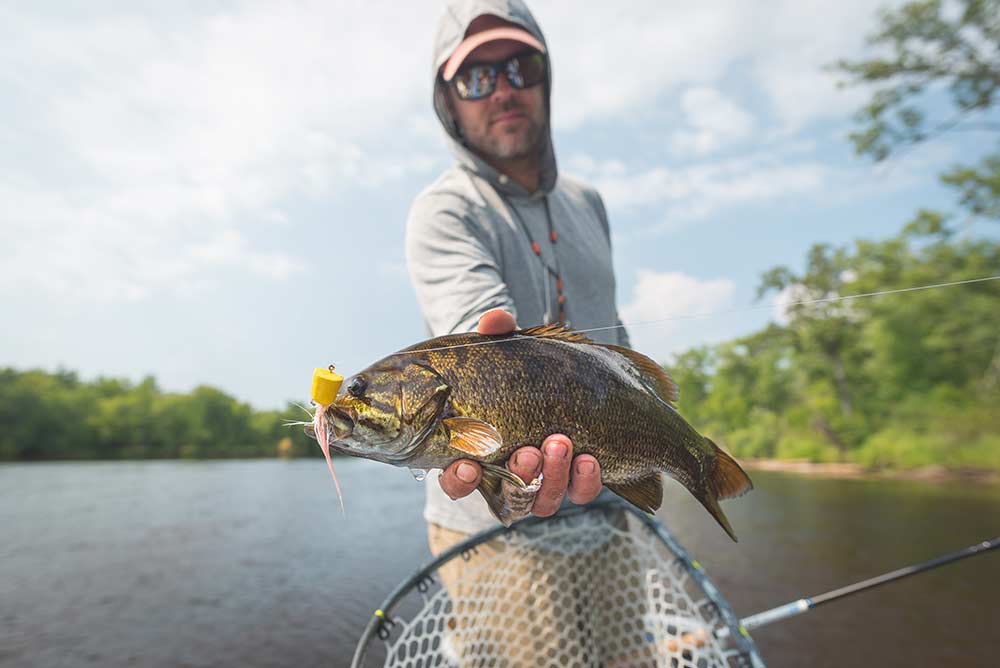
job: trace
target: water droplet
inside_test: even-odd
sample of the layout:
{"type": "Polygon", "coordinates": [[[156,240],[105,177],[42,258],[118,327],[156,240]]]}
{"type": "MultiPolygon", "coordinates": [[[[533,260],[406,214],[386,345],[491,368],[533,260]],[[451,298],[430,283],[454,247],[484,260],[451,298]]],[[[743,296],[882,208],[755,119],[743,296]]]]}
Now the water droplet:
{"type": "Polygon", "coordinates": [[[418,482],[422,482],[426,479],[427,471],[423,469],[411,468],[410,471],[413,476],[418,482]]]}

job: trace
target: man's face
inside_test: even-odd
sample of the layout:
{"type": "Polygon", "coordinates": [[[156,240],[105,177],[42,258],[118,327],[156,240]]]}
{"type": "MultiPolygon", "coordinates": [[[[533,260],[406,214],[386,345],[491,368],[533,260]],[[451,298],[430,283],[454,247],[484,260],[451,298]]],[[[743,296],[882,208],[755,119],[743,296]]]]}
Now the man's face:
{"type": "MultiPolygon", "coordinates": [[[[544,84],[520,90],[512,88],[503,74],[498,74],[496,88],[490,96],[479,100],[463,100],[458,97],[452,85],[447,86],[455,118],[467,144],[485,157],[500,160],[520,159],[539,156],[546,129],[546,115],[544,101],[544,84]]],[[[523,51],[526,47],[517,41],[496,41],[481,45],[465,59],[464,64],[501,61],[523,51]]]]}

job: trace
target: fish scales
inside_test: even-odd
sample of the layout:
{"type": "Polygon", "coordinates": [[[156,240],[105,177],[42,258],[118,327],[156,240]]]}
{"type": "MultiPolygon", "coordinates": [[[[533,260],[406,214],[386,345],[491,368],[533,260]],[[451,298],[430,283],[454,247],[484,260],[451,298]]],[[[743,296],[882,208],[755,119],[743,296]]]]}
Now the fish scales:
{"type": "MultiPolygon", "coordinates": [[[[646,389],[640,391],[635,382],[600,359],[594,364],[587,344],[570,343],[550,338],[523,337],[497,345],[465,347],[426,353],[432,366],[438,368],[454,389],[454,401],[461,412],[494,425],[504,438],[505,447],[482,461],[501,462],[522,445],[538,445],[556,429],[572,438],[575,454],[593,454],[601,463],[605,482],[625,482],[665,467],[676,477],[688,478],[687,472],[704,470],[698,445],[701,439],[667,404],[646,389]],[[673,430],[681,438],[664,444],[663,432],[673,430]]],[[[443,345],[466,346],[474,341],[467,334],[443,345]]]]}
{"type": "Polygon", "coordinates": [[[412,346],[380,361],[345,382],[335,402],[321,413],[317,427],[328,429],[331,446],[345,453],[414,468],[443,468],[460,457],[484,463],[483,496],[504,524],[520,518],[501,517],[500,478],[525,484],[503,468],[508,458],[519,446],[540,444],[551,433],[564,433],[572,440],[575,454],[592,454],[600,464],[603,484],[647,512],[658,508],[662,498],[661,471],[681,482],[736,540],[717,499],[740,495],[752,487],[749,478],[729,456],[690,426],[674,408],[676,389],[664,370],[637,352],[592,342],[582,335],[559,326],[546,326],[499,336],[465,334],[440,337],[412,346]]]}

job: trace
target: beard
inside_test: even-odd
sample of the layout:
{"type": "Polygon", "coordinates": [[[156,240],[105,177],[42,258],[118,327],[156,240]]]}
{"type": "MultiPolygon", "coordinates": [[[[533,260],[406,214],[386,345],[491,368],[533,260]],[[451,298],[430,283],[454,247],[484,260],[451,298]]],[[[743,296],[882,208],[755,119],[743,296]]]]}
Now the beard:
{"type": "Polygon", "coordinates": [[[512,123],[505,122],[503,127],[498,127],[491,122],[464,134],[468,145],[488,159],[503,161],[518,160],[541,156],[547,129],[544,110],[539,109],[538,113],[532,114],[531,110],[517,104],[507,104],[497,110],[497,115],[513,111],[522,112],[525,116],[512,123]]]}

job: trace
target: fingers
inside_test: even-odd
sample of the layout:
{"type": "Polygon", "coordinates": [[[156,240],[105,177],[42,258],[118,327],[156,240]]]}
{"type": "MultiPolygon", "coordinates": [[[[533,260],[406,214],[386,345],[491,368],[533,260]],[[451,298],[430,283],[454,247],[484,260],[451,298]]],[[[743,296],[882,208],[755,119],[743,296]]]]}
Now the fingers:
{"type": "Polygon", "coordinates": [[[510,471],[520,477],[524,482],[529,483],[537,477],[542,471],[543,458],[542,453],[538,448],[531,446],[525,446],[515,451],[511,457],[507,466],[510,471]]]}
{"type": "Polygon", "coordinates": [[[572,458],[572,443],[567,436],[560,434],[554,434],[545,439],[542,445],[543,462],[542,464],[543,480],[532,507],[533,514],[544,517],[550,516],[556,512],[561,504],[569,483],[570,475],[570,466],[572,458]]]}
{"type": "Polygon", "coordinates": [[[480,317],[477,328],[477,333],[485,335],[493,335],[506,334],[515,330],[517,326],[513,315],[509,312],[499,308],[496,308],[486,312],[480,317]]]}
{"type": "Polygon", "coordinates": [[[444,469],[439,479],[439,483],[447,495],[454,500],[466,496],[476,489],[481,480],[482,470],[478,463],[465,459],[459,459],[444,469]]]}
{"type": "MultiPolygon", "coordinates": [[[[598,496],[602,488],[600,466],[594,456],[583,454],[574,458],[572,444],[566,435],[554,434],[545,439],[541,449],[530,446],[523,447],[514,452],[507,465],[508,469],[526,482],[530,482],[543,473],[543,480],[532,507],[532,513],[538,516],[547,517],[556,513],[567,493],[572,502],[579,504],[589,503],[598,496]]],[[[446,494],[453,499],[465,497],[477,488],[482,479],[482,469],[478,463],[465,459],[455,461],[442,472],[439,482],[446,494]]]]}
{"type": "Polygon", "coordinates": [[[602,485],[600,467],[596,459],[590,455],[583,454],[574,458],[571,477],[567,495],[574,504],[583,504],[590,503],[601,493],[602,485]]]}

